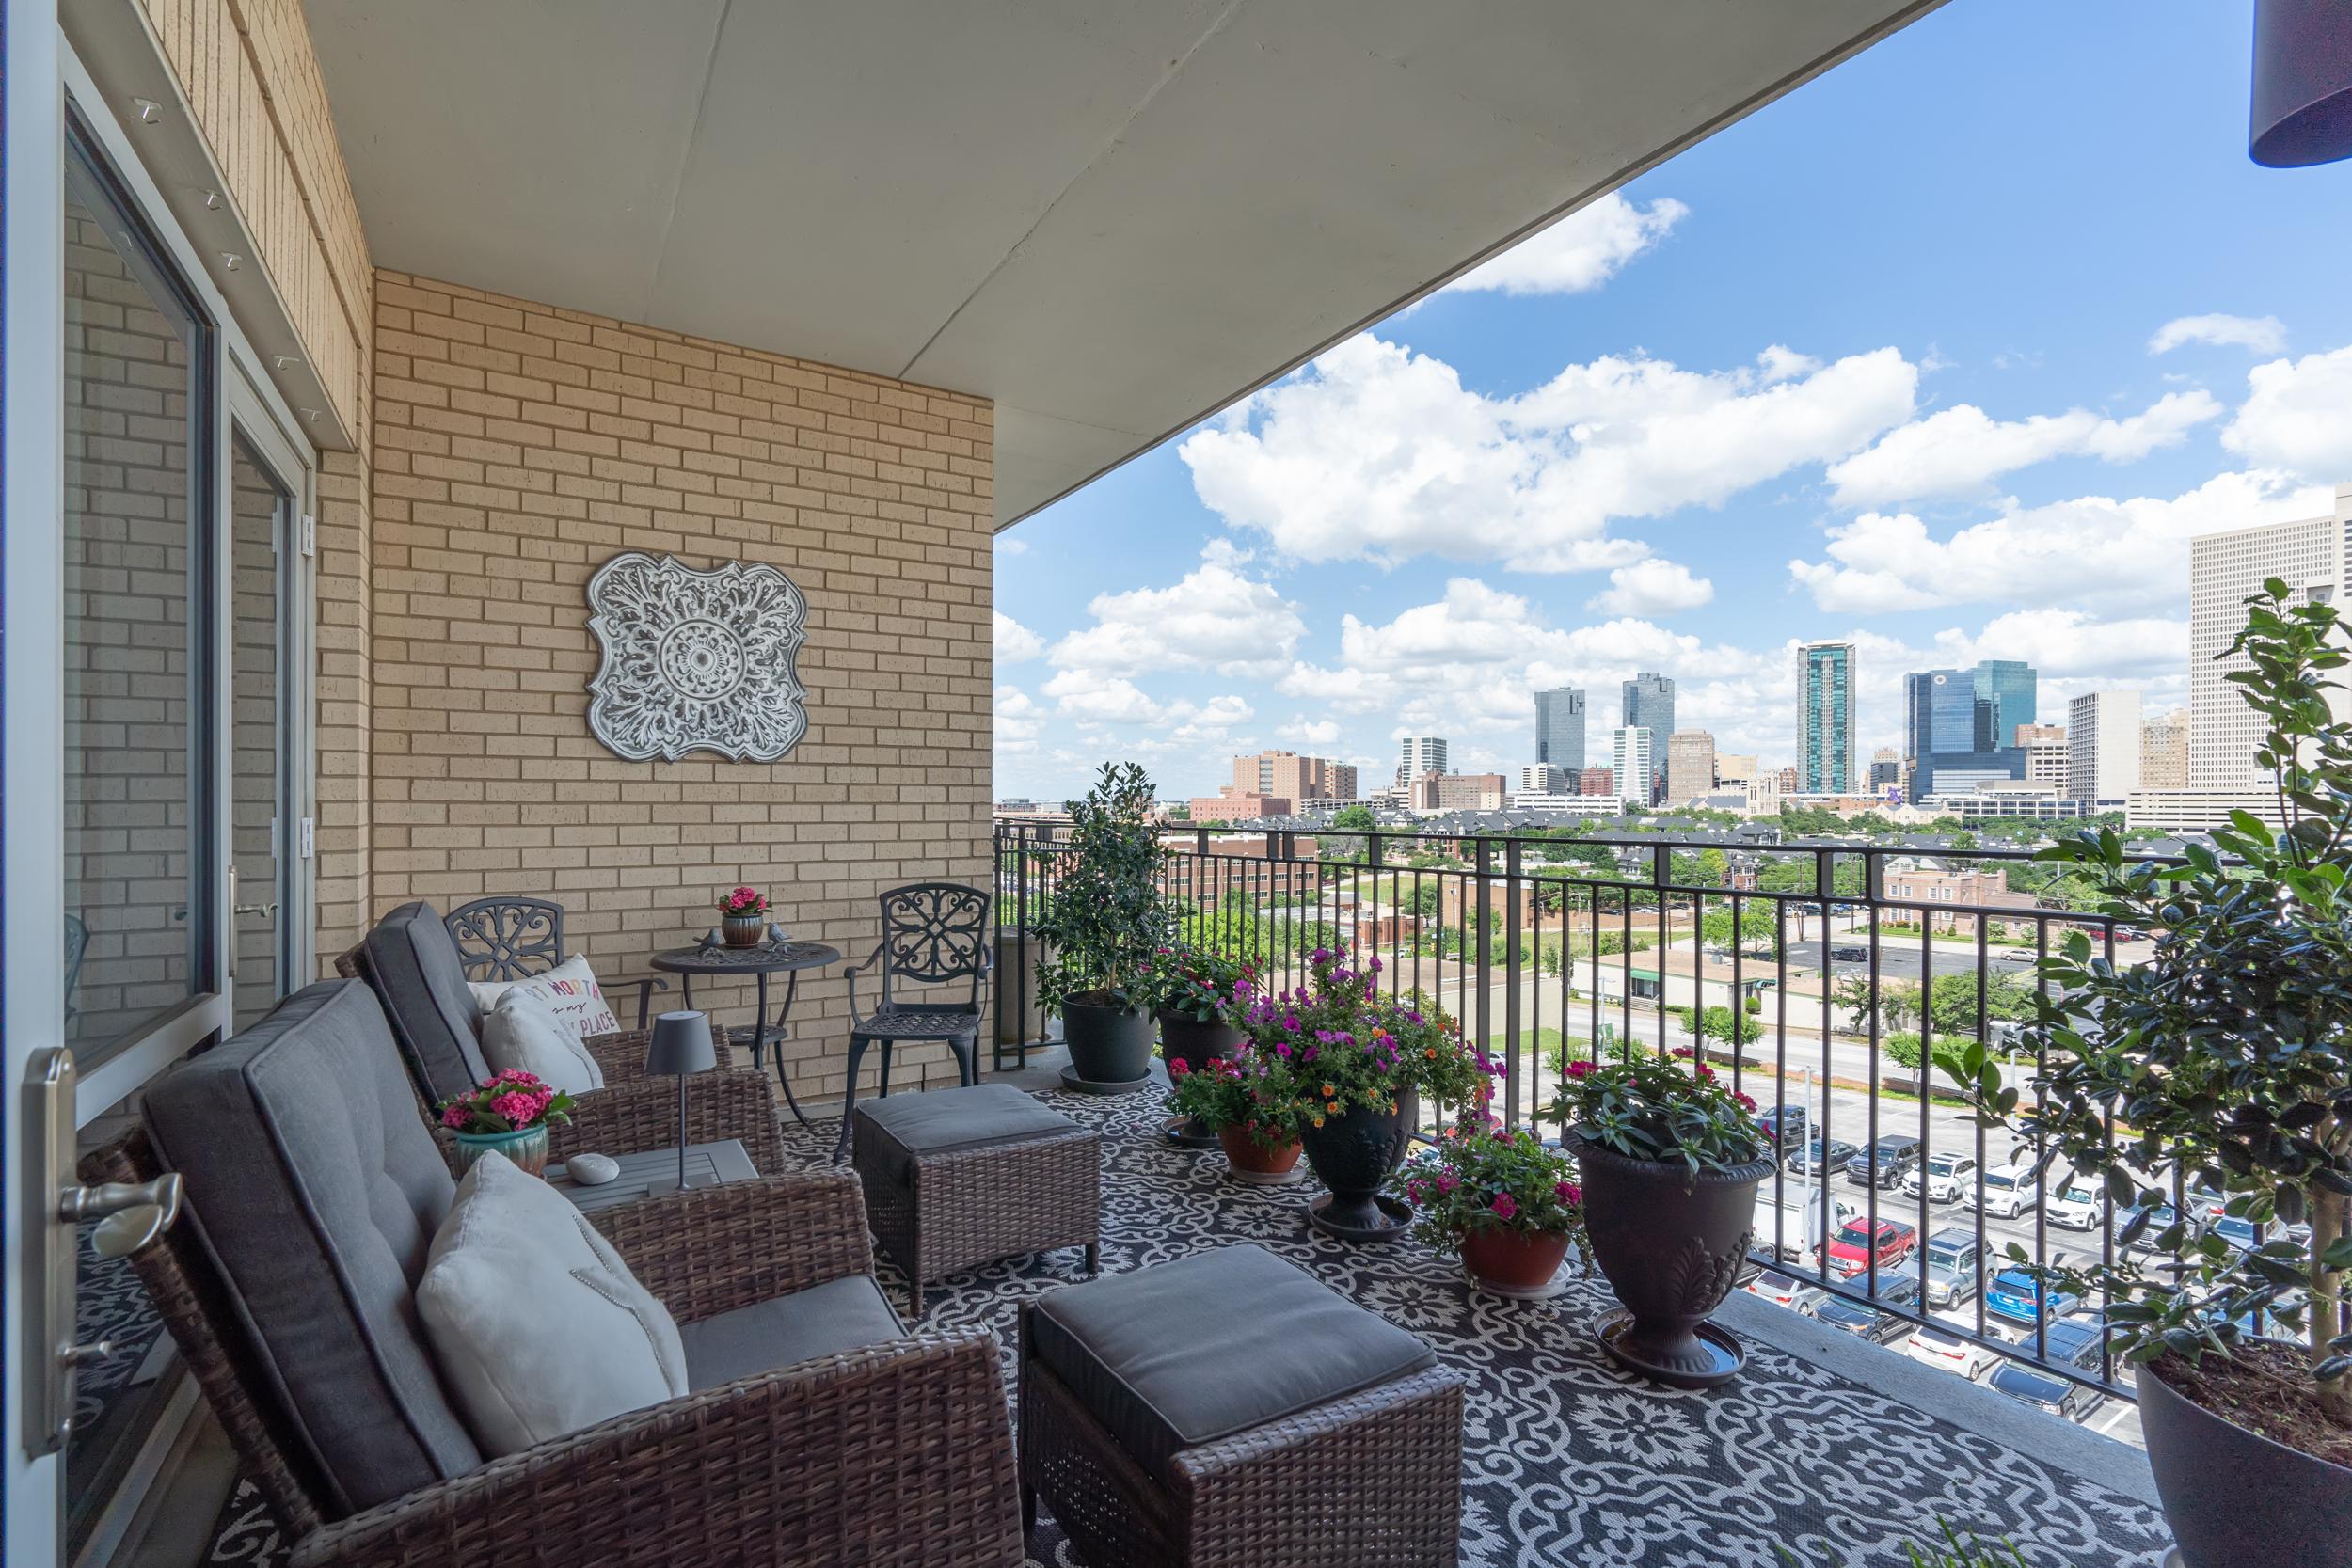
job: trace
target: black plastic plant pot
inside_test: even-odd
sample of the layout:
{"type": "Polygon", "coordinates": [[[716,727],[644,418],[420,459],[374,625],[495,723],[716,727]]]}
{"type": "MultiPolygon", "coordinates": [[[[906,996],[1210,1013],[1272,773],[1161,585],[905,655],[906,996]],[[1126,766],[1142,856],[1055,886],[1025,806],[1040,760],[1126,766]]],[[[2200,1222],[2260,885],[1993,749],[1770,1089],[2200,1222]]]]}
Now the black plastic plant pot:
{"type": "Polygon", "coordinates": [[[1063,1005],[1064,1036],[1075,1078],[1089,1085],[1125,1085],[1147,1080],[1154,1039],[1154,1020],[1141,1007],[1092,1005],[1068,999],[1063,1005]]]}
{"type": "Polygon", "coordinates": [[[1170,1063],[1182,1060],[1189,1070],[1200,1070],[1212,1060],[1232,1057],[1248,1037],[1243,1030],[1220,1022],[1202,1022],[1180,1014],[1164,1012],[1158,1015],[1162,1056],[1170,1063]]]}
{"type": "Polygon", "coordinates": [[[2196,1403],[2145,1367],[2136,1375],[2144,1441],[2167,1523],[2173,1531],[2185,1568],[2352,1568],[2352,1469],[2272,1441],[2196,1403]]]}
{"type": "Polygon", "coordinates": [[[1310,1222],[1327,1234],[1350,1241],[1389,1241],[1410,1227],[1411,1209],[1400,1199],[1383,1195],[1381,1189],[1403,1160],[1417,1116],[1416,1097],[1406,1094],[1393,1113],[1358,1109],[1301,1129],[1300,1138],[1312,1173],[1328,1192],[1311,1205],[1310,1222]]]}
{"type": "Polygon", "coordinates": [[[1597,1329],[1604,1350],[1623,1367],[1673,1386],[1701,1389],[1730,1381],[1744,1361],[1744,1352],[1734,1335],[1707,1320],[1730,1291],[1752,1242],[1755,1194],[1773,1164],[1768,1157],[1727,1171],[1692,1173],[1682,1164],[1632,1159],[1588,1142],[1571,1129],[1563,1143],[1578,1160],[1592,1255],[1626,1309],[1604,1317],[1597,1329]]]}

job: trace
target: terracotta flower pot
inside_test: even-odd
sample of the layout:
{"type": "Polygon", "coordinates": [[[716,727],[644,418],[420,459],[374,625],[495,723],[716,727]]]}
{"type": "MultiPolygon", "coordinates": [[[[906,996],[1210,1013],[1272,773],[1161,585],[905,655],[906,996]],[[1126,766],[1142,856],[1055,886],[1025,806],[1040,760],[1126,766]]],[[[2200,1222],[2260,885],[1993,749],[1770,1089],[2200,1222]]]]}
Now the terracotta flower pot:
{"type": "Polygon", "coordinates": [[[1459,1249],[1466,1268],[1478,1282],[1510,1291],[1534,1291],[1548,1284],[1564,1261],[1571,1242],[1568,1233],[1490,1228],[1468,1231],[1461,1239],[1459,1249]]]}
{"type": "Polygon", "coordinates": [[[1249,1126],[1230,1126],[1217,1130],[1216,1136],[1235,1176],[1269,1182],[1289,1177],[1301,1156],[1301,1144],[1295,1139],[1271,1146],[1258,1141],[1249,1126]]]}

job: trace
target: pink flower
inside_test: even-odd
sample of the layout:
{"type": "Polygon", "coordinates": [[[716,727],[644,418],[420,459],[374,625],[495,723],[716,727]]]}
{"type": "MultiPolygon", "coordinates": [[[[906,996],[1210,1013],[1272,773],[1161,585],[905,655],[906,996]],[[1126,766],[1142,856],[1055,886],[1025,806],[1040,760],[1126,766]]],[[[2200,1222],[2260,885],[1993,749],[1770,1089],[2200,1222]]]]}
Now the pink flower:
{"type": "Polygon", "coordinates": [[[1436,1189],[1440,1196],[1450,1195],[1458,1186],[1459,1179],[1453,1171],[1441,1171],[1435,1179],[1436,1189]]]}
{"type": "Polygon", "coordinates": [[[489,1110],[507,1120],[511,1128],[520,1130],[533,1123],[546,1109],[552,1097],[517,1089],[494,1097],[489,1102],[489,1110]]]}
{"type": "Polygon", "coordinates": [[[1425,1183],[1416,1178],[1406,1183],[1406,1192],[1408,1198],[1416,1204],[1425,1201],[1427,1189],[1425,1183]]]}
{"type": "Polygon", "coordinates": [[[1507,1221],[1513,1217],[1518,1210],[1516,1200],[1507,1191],[1495,1196],[1491,1205],[1492,1212],[1499,1217],[1507,1221]]]}
{"type": "Polygon", "coordinates": [[[1171,1079],[1180,1079],[1187,1075],[1191,1070],[1187,1062],[1181,1058],[1169,1058],[1168,1065],[1168,1070],[1171,1079]]]}
{"type": "Polygon", "coordinates": [[[1702,1082],[1714,1082],[1717,1073],[1710,1067],[1701,1064],[1695,1068],[1696,1077],[1702,1082]]]}
{"type": "Polygon", "coordinates": [[[444,1108],[441,1113],[442,1126],[455,1130],[463,1130],[471,1118],[470,1112],[460,1104],[453,1103],[444,1108]]]}
{"type": "Polygon", "coordinates": [[[1590,1061],[1573,1060],[1566,1063],[1564,1069],[1565,1076],[1571,1080],[1581,1080],[1588,1076],[1595,1069],[1590,1061]]]}
{"type": "Polygon", "coordinates": [[[1695,1054],[1694,1049],[1688,1047],[1674,1047],[1670,1052],[1670,1055],[1678,1059],[1692,1059],[1695,1054]]]}
{"type": "Polygon", "coordinates": [[[1574,1207],[1580,1205],[1581,1200],[1581,1188],[1576,1182],[1562,1180],[1555,1185],[1555,1195],[1559,1202],[1565,1206],[1574,1207]]]}

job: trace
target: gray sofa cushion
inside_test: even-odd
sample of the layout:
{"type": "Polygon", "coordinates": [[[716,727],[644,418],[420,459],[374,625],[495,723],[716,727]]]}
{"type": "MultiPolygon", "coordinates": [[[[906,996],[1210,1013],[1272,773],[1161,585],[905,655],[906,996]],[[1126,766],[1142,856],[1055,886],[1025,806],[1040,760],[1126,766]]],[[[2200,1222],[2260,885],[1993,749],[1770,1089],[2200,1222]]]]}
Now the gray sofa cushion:
{"type": "Polygon", "coordinates": [[[690,1385],[700,1390],[820,1356],[883,1343],[905,1337],[903,1326],[870,1275],[834,1279],[798,1292],[680,1325],[690,1385]]]}
{"type": "Polygon", "coordinates": [[[1076,1123],[1009,1084],[991,1084],[873,1100],[858,1103],[854,1114],[871,1123],[881,1134],[888,1176],[903,1185],[907,1167],[915,1155],[1023,1141],[1074,1130],[1076,1123]]]}
{"type": "Polygon", "coordinates": [[[1164,1478],[1173,1454],[1426,1368],[1435,1355],[1420,1338],[1349,1302],[1295,1266],[1254,1245],[1240,1243],[1054,1291],[1041,1299],[1027,1315],[1028,1353],[1045,1362],[1149,1473],[1164,1478]]]}
{"type": "Polygon", "coordinates": [[[474,1087],[492,1075],[480,1047],[482,1015],[440,913],[420,900],[393,909],[368,933],[357,954],[361,976],[374,992],[427,1100],[437,1104],[474,1087]]]}
{"type": "Polygon", "coordinates": [[[455,1184],[421,1117],[373,995],[356,980],[309,986],[251,1028],[159,1077],[144,1094],[143,1117],[162,1162],[183,1177],[189,1223],[216,1260],[261,1360],[332,1491],[354,1512],[479,1467],[484,1458],[443,1390],[413,1305],[432,1237],[453,1202],[455,1184]]]}

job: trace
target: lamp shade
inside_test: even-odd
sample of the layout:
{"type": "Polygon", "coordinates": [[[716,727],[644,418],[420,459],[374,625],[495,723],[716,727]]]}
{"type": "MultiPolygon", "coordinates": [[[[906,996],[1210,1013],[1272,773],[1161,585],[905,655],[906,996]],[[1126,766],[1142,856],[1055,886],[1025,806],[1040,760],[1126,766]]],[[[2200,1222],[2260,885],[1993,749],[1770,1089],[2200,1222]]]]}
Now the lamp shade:
{"type": "Polygon", "coordinates": [[[2249,155],[2257,165],[2296,168],[2352,157],[2352,7],[2342,0],[2257,0],[2253,44],[2249,155]]]}
{"type": "Polygon", "coordinates": [[[684,1076],[713,1069],[716,1061],[712,1032],[706,1015],[701,1011],[685,1010],[660,1013],[652,1028],[645,1067],[648,1075],[684,1076]]]}

